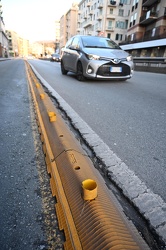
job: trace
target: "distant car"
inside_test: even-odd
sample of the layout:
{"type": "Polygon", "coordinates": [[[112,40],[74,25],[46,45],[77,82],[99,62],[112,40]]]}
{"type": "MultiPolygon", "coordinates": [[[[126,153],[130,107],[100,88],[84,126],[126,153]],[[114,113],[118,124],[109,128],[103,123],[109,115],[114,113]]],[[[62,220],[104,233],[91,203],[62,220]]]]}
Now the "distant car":
{"type": "Polygon", "coordinates": [[[59,62],[61,61],[60,55],[57,53],[55,53],[51,55],[50,61],[51,61],[54,62],[52,61],[59,62]]]}
{"type": "Polygon", "coordinates": [[[34,56],[33,55],[29,55],[25,58],[30,59],[34,59],[34,56]]]}
{"type": "Polygon", "coordinates": [[[61,61],[61,71],[64,76],[70,71],[75,73],[78,80],[81,81],[85,80],[86,78],[99,79],[109,79],[126,80],[132,77],[133,69],[133,63],[132,56],[127,53],[120,48],[116,43],[108,38],[97,36],[87,36],[77,35],[69,39],[66,45],[62,50],[61,61]]]}

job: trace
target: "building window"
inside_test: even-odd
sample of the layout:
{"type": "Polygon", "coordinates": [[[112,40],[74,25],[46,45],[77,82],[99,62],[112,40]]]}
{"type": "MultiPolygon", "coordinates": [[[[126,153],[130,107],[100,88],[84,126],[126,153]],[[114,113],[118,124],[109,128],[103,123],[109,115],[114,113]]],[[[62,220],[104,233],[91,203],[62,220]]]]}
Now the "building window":
{"type": "Polygon", "coordinates": [[[113,10],[114,9],[110,8],[110,14],[113,14],[113,10]]]}
{"type": "Polygon", "coordinates": [[[131,41],[135,40],[134,39],[134,34],[131,34],[131,41]]]}
{"type": "Polygon", "coordinates": [[[165,17],[166,15],[166,8],[165,6],[164,15],[165,17]]]}
{"type": "Polygon", "coordinates": [[[111,36],[111,33],[108,33],[107,35],[107,39],[108,37],[110,40],[111,36]]]}
{"type": "Polygon", "coordinates": [[[130,0],[120,0],[119,4],[121,5],[126,4],[130,4],[130,0]]]}
{"type": "Polygon", "coordinates": [[[135,13],[134,16],[133,21],[133,25],[135,25],[137,17],[137,13],[135,13]]]}
{"type": "Polygon", "coordinates": [[[124,35],[120,34],[117,33],[115,37],[115,40],[120,40],[121,41],[123,36],[124,35]]]}
{"type": "Polygon", "coordinates": [[[155,36],[156,28],[154,28],[153,27],[151,36],[154,37],[155,36]]]}
{"type": "Polygon", "coordinates": [[[130,21],[130,25],[129,25],[131,28],[133,21],[133,16],[131,16],[130,21]]]}
{"type": "Polygon", "coordinates": [[[124,10],[123,9],[119,9],[119,16],[124,16],[124,10]]]}
{"type": "Polygon", "coordinates": [[[160,47],[155,47],[157,48],[153,48],[150,56],[153,57],[159,57],[160,52],[159,54],[160,51],[160,47]]]}
{"type": "Polygon", "coordinates": [[[135,1],[136,0],[133,0],[132,11],[133,12],[134,11],[135,1]]]}
{"type": "Polygon", "coordinates": [[[124,29],[128,28],[126,26],[126,22],[121,21],[117,21],[116,24],[116,28],[124,29]]]}
{"type": "Polygon", "coordinates": [[[135,9],[137,9],[139,0],[136,0],[135,9]]]}
{"type": "Polygon", "coordinates": [[[112,27],[112,21],[110,19],[108,22],[108,28],[111,29],[112,29],[113,25],[112,27]]]}
{"type": "Polygon", "coordinates": [[[139,56],[144,57],[148,56],[147,55],[147,51],[148,53],[147,49],[142,49],[141,51],[141,55],[139,56]]]}

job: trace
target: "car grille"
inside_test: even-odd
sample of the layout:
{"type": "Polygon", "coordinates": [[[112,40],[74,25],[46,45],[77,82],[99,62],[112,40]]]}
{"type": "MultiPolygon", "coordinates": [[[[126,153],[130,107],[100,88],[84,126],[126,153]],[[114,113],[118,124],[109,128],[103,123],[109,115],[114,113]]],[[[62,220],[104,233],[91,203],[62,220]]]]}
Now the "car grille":
{"type": "Polygon", "coordinates": [[[111,63],[107,64],[105,64],[99,67],[98,72],[97,70],[97,75],[106,76],[125,76],[130,75],[130,67],[128,65],[121,63],[116,65],[111,63]],[[122,67],[122,72],[110,72],[110,67],[122,67]]]}

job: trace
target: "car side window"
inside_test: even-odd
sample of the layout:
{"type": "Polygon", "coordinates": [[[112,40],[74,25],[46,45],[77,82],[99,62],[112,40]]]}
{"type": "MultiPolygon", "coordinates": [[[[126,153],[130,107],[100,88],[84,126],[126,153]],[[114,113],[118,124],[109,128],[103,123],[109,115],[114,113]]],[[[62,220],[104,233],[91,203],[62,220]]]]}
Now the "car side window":
{"type": "Polygon", "coordinates": [[[79,49],[80,47],[80,43],[78,38],[76,37],[75,37],[72,42],[72,44],[71,44],[74,49],[79,49]]]}
{"type": "Polygon", "coordinates": [[[71,45],[73,38],[72,38],[67,41],[69,42],[67,42],[65,47],[68,48],[69,48],[70,44],[71,45]]]}

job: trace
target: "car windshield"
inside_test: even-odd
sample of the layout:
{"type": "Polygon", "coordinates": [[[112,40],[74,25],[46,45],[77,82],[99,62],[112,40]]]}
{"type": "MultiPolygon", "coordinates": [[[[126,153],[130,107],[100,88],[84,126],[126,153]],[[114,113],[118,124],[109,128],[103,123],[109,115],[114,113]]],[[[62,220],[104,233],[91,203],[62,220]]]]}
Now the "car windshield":
{"type": "Polygon", "coordinates": [[[88,36],[84,36],[86,37],[82,37],[82,42],[84,47],[91,48],[105,48],[109,49],[107,48],[116,49],[120,49],[120,47],[113,41],[107,38],[101,37],[96,37],[88,36]]]}

